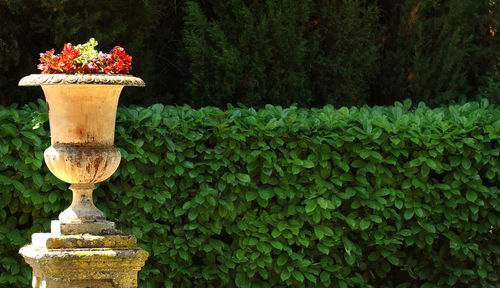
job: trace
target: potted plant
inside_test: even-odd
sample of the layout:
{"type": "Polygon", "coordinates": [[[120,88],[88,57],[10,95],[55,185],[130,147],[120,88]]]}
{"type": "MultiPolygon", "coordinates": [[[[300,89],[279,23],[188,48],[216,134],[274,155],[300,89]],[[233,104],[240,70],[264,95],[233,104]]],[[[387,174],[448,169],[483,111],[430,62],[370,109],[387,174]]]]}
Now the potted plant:
{"type": "Polygon", "coordinates": [[[105,214],[95,207],[92,200],[92,192],[95,188],[94,184],[103,181],[111,176],[119,165],[121,156],[119,151],[113,147],[116,112],[119,95],[124,86],[145,86],[143,79],[127,75],[131,69],[132,57],[126,54],[123,48],[116,46],[108,53],[99,52],[94,49],[98,42],[91,38],[87,43],[75,46],[67,42],[59,54],[55,54],[53,49],[40,54],[40,63],[37,68],[41,70],[41,74],[35,74],[22,78],[19,83],[20,86],[42,86],[49,111],[49,122],[51,134],[51,145],[44,153],[45,162],[53,174],[61,180],[71,184],[70,188],[73,192],[73,201],[70,207],[59,215],[59,221],[52,221],[51,230],[54,234],[70,235],[87,233],[98,235],[109,233],[114,227],[114,223],[106,220],[105,214]]]}

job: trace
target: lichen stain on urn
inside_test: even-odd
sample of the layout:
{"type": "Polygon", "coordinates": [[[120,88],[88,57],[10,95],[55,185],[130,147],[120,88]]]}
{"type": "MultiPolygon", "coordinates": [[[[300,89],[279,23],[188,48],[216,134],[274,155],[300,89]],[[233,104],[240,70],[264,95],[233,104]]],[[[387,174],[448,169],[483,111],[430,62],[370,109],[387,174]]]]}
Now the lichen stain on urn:
{"type": "Polygon", "coordinates": [[[87,169],[89,172],[93,170],[94,172],[94,179],[97,178],[97,174],[99,170],[99,166],[100,166],[102,160],[101,157],[96,157],[91,163],[87,164],[87,169]]]}

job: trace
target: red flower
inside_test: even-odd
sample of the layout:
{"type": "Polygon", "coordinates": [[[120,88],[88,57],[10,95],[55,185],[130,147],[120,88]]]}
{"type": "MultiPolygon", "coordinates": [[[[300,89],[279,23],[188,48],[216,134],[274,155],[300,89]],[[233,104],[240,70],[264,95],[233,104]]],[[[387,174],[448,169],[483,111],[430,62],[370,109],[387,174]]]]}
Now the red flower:
{"type": "Polygon", "coordinates": [[[75,59],[81,55],[80,51],[70,43],[66,43],[60,53],[54,56],[54,49],[49,50],[44,53],[40,53],[40,64],[36,65],[43,75],[44,74],[64,73],[67,74],[83,73],[88,74],[128,74],[131,69],[131,65],[132,57],[126,54],[125,50],[121,46],[116,46],[107,54],[100,51],[98,55],[89,60],[86,60],[82,63],[76,61],[75,59]]]}
{"type": "Polygon", "coordinates": [[[110,52],[108,55],[106,63],[108,68],[111,73],[116,74],[127,74],[131,69],[131,65],[132,57],[126,54],[124,49],[123,48],[119,46],[115,46],[110,52]]]}

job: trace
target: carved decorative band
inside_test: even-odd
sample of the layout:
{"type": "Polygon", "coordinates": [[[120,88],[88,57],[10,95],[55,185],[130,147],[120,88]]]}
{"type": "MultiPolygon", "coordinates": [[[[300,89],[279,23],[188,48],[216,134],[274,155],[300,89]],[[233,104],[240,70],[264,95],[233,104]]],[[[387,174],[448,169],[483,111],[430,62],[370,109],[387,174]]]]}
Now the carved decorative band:
{"type": "Polygon", "coordinates": [[[142,79],[129,75],[113,75],[91,74],[32,74],[22,78],[19,82],[19,86],[29,86],[52,85],[86,84],[116,85],[145,87],[145,83],[142,79]]]}

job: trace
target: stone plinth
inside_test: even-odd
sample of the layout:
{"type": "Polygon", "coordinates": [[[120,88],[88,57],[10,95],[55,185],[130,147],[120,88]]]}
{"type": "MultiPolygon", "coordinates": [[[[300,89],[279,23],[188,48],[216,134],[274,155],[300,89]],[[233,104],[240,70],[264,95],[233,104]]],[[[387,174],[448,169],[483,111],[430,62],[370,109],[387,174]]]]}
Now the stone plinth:
{"type": "Polygon", "coordinates": [[[59,235],[51,233],[36,233],[32,235],[32,244],[27,245],[20,249],[20,253],[33,270],[32,288],[128,288],[137,287],[137,273],[145,263],[149,253],[136,245],[136,237],[115,231],[115,235],[92,235],[88,234],[72,235],[59,235]]]}

